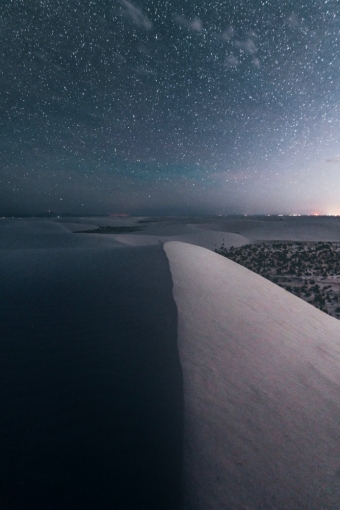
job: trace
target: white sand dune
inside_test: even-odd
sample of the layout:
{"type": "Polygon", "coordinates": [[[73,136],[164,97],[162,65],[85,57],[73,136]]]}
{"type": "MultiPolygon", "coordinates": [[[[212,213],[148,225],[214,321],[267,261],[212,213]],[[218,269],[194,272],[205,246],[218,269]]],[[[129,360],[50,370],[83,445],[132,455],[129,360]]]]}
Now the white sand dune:
{"type": "Polygon", "coordinates": [[[92,248],[98,249],[106,247],[111,248],[127,247],[113,238],[115,236],[101,235],[74,234],[66,228],[64,224],[55,221],[37,220],[25,220],[11,219],[0,221],[0,250],[17,250],[24,249],[39,250],[43,249],[48,250],[63,248],[73,249],[92,248]]]}
{"type": "Polygon", "coordinates": [[[327,241],[340,242],[340,222],[338,217],[286,217],[283,218],[273,217],[263,217],[260,219],[256,217],[242,218],[237,218],[229,217],[210,220],[210,222],[202,221],[199,226],[200,229],[234,232],[244,236],[252,240],[274,240],[309,241],[327,241]]]}
{"type": "Polygon", "coordinates": [[[197,245],[213,250],[220,247],[223,242],[226,247],[239,246],[250,243],[250,239],[240,235],[223,231],[218,231],[207,229],[203,229],[196,225],[168,221],[139,224],[140,218],[115,219],[107,218],[80,218],[76,220],[71,217],[69,221],[54,219],[13,219],[3,220],[0,224],[0,247],[8,249],[66,247],[74,248],[85,247],[116,247],[128,245],[138,247],[163,244],[170,241],[179,241],[197,245]],[[126,233],[105,235],[73,234],[89,230],[95,230],[101,226],[133,226],[142,227],[143,230],[132,233],[126,233]]]}
{"type": "Polygon", "coordinates": [[[303,510],[340,509],[340,322],[243,267],[203,248],[178,242],[165,243],[174,285],[174,296],[178,309],[178,343],[184,378],[185,406],[184,463],[185,510],[303,510]]]}
{"type": "Polygon", "coordinates": [[[161,235],[118,234],[113,236],[115,240],[132,246],[137,246],[150,245],[174,241],[178,241],[203,247],[213,251],[216,248],[220,248],[223,242],[226,249],[232,246],[237,247],[250,243],[250,240],[237,234],[226,232],[220,232],[197,229],[197,232],[185,234],[178,233],[178,235],[167,236],[161,235]]]}
{"type": "Polygon", "coordinates": [[[124,218],[116,217],[106,217],[108,216],[97,217],[68,217],[58,219],[54,219],[54,221],[57,221],[63,224],[66,228],[76,226],[86,227],[91,228],[97,228],[103,226],[133,226],[138,225],[141,220],[146,219],[143,217],[134,216],[122,217],[124,218]]]}
{"type": "Polygon", "coordinates": [[[250,243],[251,241],[245,237],[237,234],[226,232],[218,232],[206,230],[201,230],[196,233],[176,236],[166,237],[160,237],[160,240],[164,243],[174,241],[178,241],[203,247],[213,251],[216,248],[220,248],[223,242],[226,248],[230,248],[231,246],[238,247],[250,243]]]}
{"type": "Polygon", "coordinates": [[[134,246],[148,246],[161,244],[160,240],[157,237],[148,235],[140,235],[125,233],[123,234],[112,234],[112,237],[117,241],[125,245],[134,246]]]}
{"type": "Polygon", "coordinates": [[[64,222],[59,224],[62,225],[65,230],[71,233],[77,232],[81,232],[85,230],[89,230],[93,229],[94,231],[101,225],[95,225],[92,223],[71,222],[67,223],[68,222],[64,222]]]}

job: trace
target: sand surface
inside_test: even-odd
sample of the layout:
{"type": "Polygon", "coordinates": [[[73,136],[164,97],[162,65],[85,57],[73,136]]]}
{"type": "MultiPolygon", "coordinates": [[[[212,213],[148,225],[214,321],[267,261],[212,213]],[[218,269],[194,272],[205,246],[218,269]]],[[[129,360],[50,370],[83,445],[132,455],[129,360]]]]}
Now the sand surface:
{"type": "Polygon", "coordinates": [[[0,347],[1,399],[0,432],[5,439],[0,446],[0,508],[28,510],[98,508],[177,510],[180,496],[182,399],[181,372],[176,348],[177,310],[179,347],[185,380],[185,412],[184,472],[185,510],[302,510],[339,509],[340,505],[340,459],[339,360],[340,323],[244,268],[213,253],[214,248],[238,246],[259,240],[281,240],[340,241],[340,218],[143,218],[88,218],[0,219],[0,347]],[[105,226],[143,227],[142,231],[109,235],[73,233],[105,226]]]}
{"type": "Polygon", "coordinates": [[[176,344],[177,311],[172,295],[172,283],[168,261],[161,246],[132,247],[117,242],[110,236],[72,234],[56,222],[14,220],[8,224],[0,222],[0,410],[0,510],[156,509],[177,509],[180,493],[182,401],[181,375],[176,344]]]}
{"type": "Polygon", "coordinates": [[[177,242],[165,244],[174,283],[174,295],[178,310],[178,342],[184,378],[185,412],[184,453],[184,473],[185,509],[314,510],[340,508],[340,323],[268,281],[237,264],[202,248],[177,242]]]}
{"type": "Polygon", "coordinates": [[[150,217],[108,218],[79,218],[76,223],[73,217],[67,221],[60,219],[63,225],[71,231],[81,230],[85,228],[94,228],[105,225],[118,226],[136,226],[143,227],[142,231],[130,235],[151,236],[158,238],[163,242],[174,240],[180,240],[212,249],[212,245],[221,243],[224,234],[232,234],[240,236],[239,241],[244,237],[248,242],[260,240],[317,241],[340,241],[340,217],[281,217],[275,216],[223,217],[164,217],[154,218],[150,217]]]}
{"type": "Polygon", "coordinates": [[[238,247],[250,243],[251,241],[243,236],[236,234],[225,232],[222,233],[213,231],[196,229],[198,230],[197,232],[184,234],[179,232],[177,235],[166,236],[162,235],[143,235],[123,234],[114,236],[116,241],[134,246],[161,244],[172,241],[179,241],[195,245],[204,247],[213,251],[219,248],[223,242],[225,247],[238,247]]]}
{"type": "Polygon", "coordinates": [[[224,231],[237,233],[246,237],[252,240],[281,240],[304,241],[340,241],[340,217],[288,217],[286,216],[282,218],[274,216],[266,217],[256,217],[236,218],[231,217],[213,218],[209,222],[202,220],[199,226],[203,229],[224,231]]]}

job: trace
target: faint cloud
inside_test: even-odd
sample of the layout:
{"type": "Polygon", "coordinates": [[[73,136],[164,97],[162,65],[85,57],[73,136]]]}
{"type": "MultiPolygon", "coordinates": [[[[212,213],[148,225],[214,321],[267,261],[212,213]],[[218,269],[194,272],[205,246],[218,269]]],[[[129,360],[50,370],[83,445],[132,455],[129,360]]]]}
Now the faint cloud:
{"type": "Polygon", "coordinates": [[[121,55],[121,54],[117,52],[113,52],[113,56],[118,60],[122,62],[126,62],[126,58],[121,55]]]}
{"type": "Polygon", "coordinates": [[[197,17],[193,19],[189,19],[182,15],[176,15],[174,18],[175,22],[182,26],[183,26],[189,29],[197,32],[201,32],[203,28],[203,23],[201,19],[197,17]]]}
{"type": "Polygon", "coordinates": [[[251,38],[257,38],[258,36],[258,34],[253,30],[249,30],[251,31],[247,32],[247,35],[251,38]]]}
{"type": "Polygon", "coordinates": [[[298,28],[300,23],[299,24],[299,20],[296,14],[296,13],[293,12],[288,18],[287,21],[288,25],[292,28],[298,28]]]}
{"type": "Polygon", "coordinates": [[[257,68],[259,68],[261,64],[259,59],[255,57],[254,59],[253,57],[253,65],[257,68]]]}
{"type": "Polygon", "coordinates": [[[34,51],[33,53],[36,58],[45,62],[48,60],[48,54],[41,51],[34,51]]]}
{"type": "Polygon", "coordinates": [[[144,65],[145,66],[139,65],[141,66],[137,66],[135,69],[136,72],[141,75],[155,75],[156,73],[154,70],[149,67],[144,65]]]}
{"type": "Polygon", "coordinates": [[[256,53],[257,51],[257,49],[252,39],[247,39],[247,40],[240,41],[242,40],[236,40],[234,44],[239,49],[246,52],[247,53],[251,54],[251,55],[256,53]]]}
{"type": "Polygon", "coordinates": [[[150,53],[149,49],[143,44],[139,44],[138,49],[139,52],[145,55],[149,55],[150,53]]]}
{"type": "Polygon", "coordinates": [[[286,20],[286,22],[291,29],[297,31],[301,31],[305,34],[309,33],[309,29],[304,19],[299,17],[298,16],[295,12],[292,12],[286,20]]]}
{"type": "Polygon", "coordinates": [[[228,67],[235,67],[239,65],[240,63],[238,59],[232,54],[231,54],[226,57],[225,64],[228,67]]]}
{"type": "Polygon", "coordinates": [[[138,26],[147,30],[150,30],[152,27],[152,23],[139,7],[138,7],[131,2],[127,0],[120,0],[123,6],[121,10],[122,15],[129,19],[131,21],[138,26]]]}
{"type": "Polygon", "coordinates": [[[228,26],[226,30],[224,30],[222,34],[222,38],[226,40],[230,40],[234,35],[235,31],[233,27],[232,26],[228,26]]]}
{"type": "Polygon", "coordinates": [[[245,172],[241,170],[241,171],[237,172],[229,171],[224,171],[216,172],[212,173],[207,176],[207,179],[211,179],[221,181],[232,183],[233,182],[238,183],[238,182],[251,179],[256,178],[256,175],[250,175],[245,172]]]}
{"type": "Polygon", "coordinates": [[[200,18],[196,18],[190,22],[189,25],[190,28],[195,31],[201,32],[203,28],[203,25],[202,20],[198,19],[200,18]]]}

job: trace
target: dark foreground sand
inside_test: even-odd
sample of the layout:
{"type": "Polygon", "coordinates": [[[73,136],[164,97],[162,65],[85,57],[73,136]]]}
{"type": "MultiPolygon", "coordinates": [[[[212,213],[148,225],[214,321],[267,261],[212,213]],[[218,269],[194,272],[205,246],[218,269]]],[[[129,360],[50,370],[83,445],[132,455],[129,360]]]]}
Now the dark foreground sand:
{"type": "Polygon", "coordinates": [[[0,372],[1,376],[0,395],[0,506],[1,510],[134,509],[178,509],[180,493],[182,405],[181,375],[176,346],[177,311],[172,296],[172,284],[168,261],[161,246],[129,247],[104,238],[93,240],[61,231],[58,226],[30,225],[26,222],[25,226],[12,223],[11,229],[1,236],[0,265],[0,372]]]}

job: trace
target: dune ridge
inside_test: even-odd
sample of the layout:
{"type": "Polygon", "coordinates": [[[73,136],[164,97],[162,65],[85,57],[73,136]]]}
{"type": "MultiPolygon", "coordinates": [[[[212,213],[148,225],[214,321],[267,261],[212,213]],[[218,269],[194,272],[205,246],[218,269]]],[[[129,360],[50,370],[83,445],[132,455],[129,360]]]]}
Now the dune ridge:
{"type": "Polygon", "coordinates": [[[248,244],[252,241],[237,234],[226,232],[216,232],[208,230],[185,234],[181,233],[179,229],[178,234],[169,236],[152,234],[154,235],[144,235],[136,234],[122,235],[118,234],[113,236],[116,241],[133,246],[151,245],[170,242],[173,241],[178,241],[203,247],[212,250],[220,248],[222,243],[226,248],[230,248],[231,246],[238,247],[248,244]]]}
{"type": "Polygon", "coordinates": [[[188,509],[308,510],[340,508],[340,429],[340,322],[245,268],[203,248],[179,242],[171,242],[164,245],[170,264],[174,286],[173,291],[178,310],[178,344],[184,380],[185,419],[184,442],[184,509],[188,509]]]}

